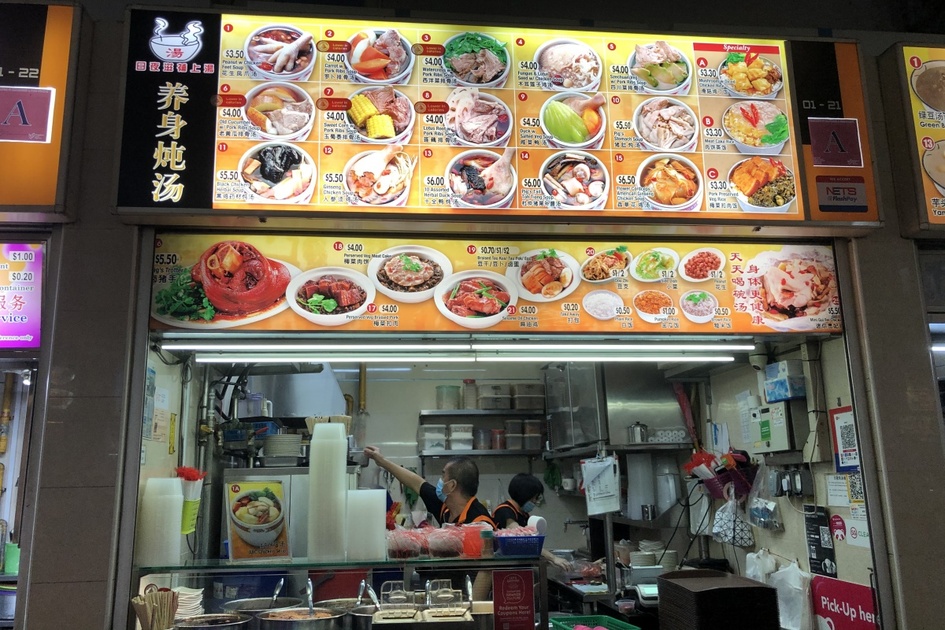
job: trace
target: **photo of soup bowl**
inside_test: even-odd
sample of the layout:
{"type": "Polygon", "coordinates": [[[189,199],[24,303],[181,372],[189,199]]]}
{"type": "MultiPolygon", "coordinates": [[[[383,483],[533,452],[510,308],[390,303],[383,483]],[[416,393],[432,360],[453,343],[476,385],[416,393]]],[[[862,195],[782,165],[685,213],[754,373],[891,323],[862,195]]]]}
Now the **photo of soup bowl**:
{"type": "Polygon", "coordinates": [[[681,100],[667,97],[654,97],[642,102],[636,109],[633,115],[633,122],[635,133],[640,139],[645,150],[660,152],[692,152],[697,148],[699,133],[699,120],[692,108],[681,100]]]}
{"type": "MultiPolygon", "coordinates": [[[[688,57],[676,48],[663,44],[679,58],[678,61],[672,62],[667,60],[651,69],[647,69],[646,64],[637,66],[637,54],[636,50],[629,56],[628,63],[631,73],[643,81],[643,93],[666,95],[684,95],[689,93],[692,83],[692,65],[688,57]],[[676,67],[672,67],[675,63],[676,67]]],[[[657,42],[643,46],[652,50],[657,47],[657,42]]]]}
{"type": "Polygon", "coordinates": [[[483,91],[464,87],[458,88],[447,99],[452,111],[444,118],[449,140],[452,145],[483,148],[488,147],[506,147],[511,139],[513,126],[511,109],[501,98],[483,91]],[[476,93],[474,102],[460,107],[470,109],[469,113],[465,119],[461,120],[456,115],[452,100],[460,91],[467,94],[471,92],[476,93]],[[467,133],[459,127],[464,125],[480,126],[471,120],[478,117],[488,120],[486,126],[495,125],[496,129],[493,133],[497,134],[494,140],[486,140],[491,134],[482,133],[482,129],[472,129],[467,133]],[[497,111],[503,112],[494,117],[488,116],[481,116],[481,110],[473,109],[479,100],[486,103],[497,111]],[[480,135],[484,141],[476,142],[473,138],[480,135]]]}
{"type": "Polygon", "coordinates": [[[358,68],[351,58],[358,57],[363,61],[363,51],[373,47],[369,39],[365,39],[365,35],[373,34],[375,40],[383,36],[389,29],[379,28],[369,28],[355,34],[347,40],[352,49],[344,55],[344,64],[352,81],[373,85],[383,85],[402,84],[408,81],[412,72],[416,58],[411,49],[411,43],[398,33],[401,47],[405,53],[405,57],[401,66],[395,74],[386,73],[382,67],[379,71],[368,72],[364,67],[358,68]]]}
{"type": "Polygon", "coordinates": [[[308,137],[313,127],[315,119],[315,106],[312,97],[298,85],[286,82],[269,82],[257,84],[245,94],[246,103],[241,109],[242,119],[253,126],[256,137],[267,140],[303,140],[308,137]]]}
{"type": "MultiPolygon", "coordinates": [[[[395,131],[393,137],[370,137],[367,126],[368,120],[363,120],[360,125],[355,122],[350,110],[347,112],[348,121],[355,129],[358,141],[373,144],[408,144],[413,133],[416,120],[416,112],[413,104],[406,95],[397,90],[392,90],[396,99],[405,99],[410,107],[405,109],[408,113],[406,126],[398,132],[395,124],[395,131]]],[[[352,93],[348,98],[353,100],[356,96],[375,91],[392,88],[382,86],[380,87],[367,87],[359,89],[352,93]]],[[[374,115],[384,115],[382,112],[374,115]]]]}
{"type": "Polygon", "coordinates": [[[694,323],[703,324],[710,322],[714,318],[716,309],[720,305],[715,295],[709,292],[700,290],[693,290],[685,293],[679,298],[680,309],[685,317],[694,323]]]}
{"type": "Polygon", "coordinates": [[[668,211],[698,211],[701,206],[704,192],[701,172],[691,160],[680,155],[668,153],[654,155],[644,161],[637,170],[636,180],[639,185],[649,189],[645,198],[651,210],[668,211]]]}
{"type": "Polygon", "coordinates": [[[602,161],[592,154],[583,151],[574,150],[559,152],[549,157],[542,165],[540,170],[542,190],[559,204],[562,209],[587,209],[594,210],[602,208],[609,198],[610,176],[602,161]]]}
{"type": "Polygon", "coordinates": [[[268,496],[258,491],[250,491],[239,494],[230,504],[229,515],[230,526],[246,544],[256,547],[262,547],[274,543],[285,527],[285,514],[281,501],[270,493],[268,496]]]}
{"type": "MultiPolygon", "coordinates": [[[[454,78],[457,85],[472,87],[489,88],[499,88],[504,87],[509,75],[511,67],[511,57],[506,49],[506,59],[503,70],[489,80],[482,82],[465,79],[449,65],[445,53],[442,59],[443,67],[446,73],[454,78]]],[[[452,36],[444,42],[444,47],[447,51],[451,44],[458,39],[478,38],[480,41],[493,42],[504,48],[505,44],[488,34],[463,32],[452,36]]],[[[481,71],[482,67],[474,66],[473,76],[476,70],[481,71]]]]}
{"type": "Polygon", "coordinates": [[[247,201],[251,203],[304,204],[311,200],[316,187],[316,167],[313,159],[303,148],[290,143],[274,141],[260,144],[248,150],[241,158],[238,164],[238,172],[246,187],[247,201]]]}
{"type": "Polygon", "coordinates": [[[722,116],[722,127],[740,153],[766,155],[776,155],[780,154],[788,140],[790,132],[785,114],[773,103],[761,100],[736,102],[728,107],[722,116]],[[783,123],[779,137],[774,137],[766,127],[777,120],[783,123]]]}
{"type": "Polygon", "coordinates": [[[443,316],[452,322],[469,329],[487,329],[499,323],[509,314],[509,307],[515,307],[518,299],[517,289],[509,279],[495,272],[476,270],[467,270],[450,275],[437,287],[434,299],[437,308],[443,316]]]}
{"type": "Polygon", "coordinates": [[[541,88],[562,91],[597,91],[600,87],[603,70],[603,63],[598,53],[585,43],[576,40],[563,38],[550,40],[539,46],[534,55],[534,60],[537,66],[541,88]]]}
{"type": "Polygon", "coordinates": [[[251,77],[257,80],[280,81],[306,81],[311,75],[315,67],[317,54],[312,34],[287,24],[274,24],[255,29],[246,39],[243,50],[245,63],[251,77]]]}
{"type": "Polygon", "coordinates": [[[356,154],[346,163],[343,173],[345,190],[348,195],[348,203],[361,206],[388,207],[401,207],[405,205],[409,196],[411,182],[417,159],[404,151],[402,146],[394,144],[379,149],[366,151],[356,154]]]}
{"type": "Polygon", "coordinates": [[[445,174],[446,184],[450,191],[451,206],[458,208],[493,209],[509,207],[515,197],[516,187],[516,172],[511,163],[511,157],[514,153],[514,149],[506,149],[505,153],[501,155],[493,151],[483,150],[471,150],[462,152],[453,157],[448,164],[445,174]]]}
{"type": "Polygon", "coordinates": [[[541,107],[539,115],[540,126],[548,145],[553,148],[578,149],[599,149],[603,143],[607,125],[603,94],[590,97],[583,93],[570,91],[551,96],[541,107]],[[569,116],[569,109],[578,119],[572,119],[575,124],[569,125],[562,121],[561,111],[549,111],[562,105],[567,108],[563,111],[569,116]],[[584,139],[577,140],[576,136],[583,131],[584,139]]]}

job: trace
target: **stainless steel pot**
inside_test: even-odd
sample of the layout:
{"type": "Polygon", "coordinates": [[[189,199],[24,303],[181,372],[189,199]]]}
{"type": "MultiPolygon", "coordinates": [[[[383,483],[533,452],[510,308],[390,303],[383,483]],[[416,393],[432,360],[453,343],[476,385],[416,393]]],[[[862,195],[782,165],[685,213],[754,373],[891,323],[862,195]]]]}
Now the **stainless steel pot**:
{"type": "Polygon", "coordinates": [[[345,619],[345,630],[371,630],[373,621],[373,615],[377,610],[374,605],[363,605],[355,608],[349,611],[345,619]]]}
{"type": "Polygon", "coordinates": [[[630,443],[644,443],[648,441],[648,426],[638,421],[628,427],[628,439],[630,443]]]}
{"type": "Polygon", "coordinates": [[[314,608],[316,617],[310,617],[308,607],[293,609],[287,609],[279,611],[270,611],[258,614],[257,619],[261,630],[344,630],[344,623],[345,613],[324,608],[314,608]]]}
{"type": "Polygon", "coordinates": [[[175,623],[174,628],[213,628],[248,629],[250,623],[254,620],[250,615],[235,613],[220,613],[216,614],[210,614],[198,615],[178,620],[175,623]]]}
{"type": "Polygon", "coordinates": [[[324,600],[313,603],[315,607],[318,608],[328,609],[346,613],[358,607],[358,598],[338,598],[336,599],[324,600]]]}
{"type": "Polygon", "coordinates": [[[253,618],[249,626],[252,630],[257,630],[260,628],[258,620],[254,617],[259,613],[274,610],[279,610],[299,607],[302,603],[302,599],[289,597],[277,597],[273,606],[271,597],[259,597],[234,600],[224,603],[222,607],[224,612],[239,613],[247,614],[253,618]]]}

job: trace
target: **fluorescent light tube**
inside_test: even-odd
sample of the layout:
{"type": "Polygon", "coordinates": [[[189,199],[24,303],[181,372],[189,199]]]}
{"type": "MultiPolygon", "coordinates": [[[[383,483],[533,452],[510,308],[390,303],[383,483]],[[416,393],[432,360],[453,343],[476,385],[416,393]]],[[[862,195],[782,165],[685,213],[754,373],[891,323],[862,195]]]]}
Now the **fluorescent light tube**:
{"type": "Polygon", "coordinates": [[[511,354],[505,355],[476,355],[476,362],[536,362],[540,361],[557,362],[648,362],[652,363],[665,362],[734,362],[734,356],[718,355],[654,355],[650,356],[634,355],[564,355],[560,356],[546,355],[528,355],[524,354],[516,355],[511,354]]]}
{"type": "Polygon", "coordinates": [[[396,352],[455,351],[470,351],[470,344],[446,343],[442,344],[428,343],[349,344],[337,343],[332,344],[322,343],[254,343],[250,342],[234,343],[195,341],[197,342],[169,342],[161,345],[163,350],[174,351],[199,351],[214,352],[218,351],[253,352],[371,352],[392,351],[396,352]]]}
{"type": "Polygon", "coordinates": [[[194,359],[198,363],[221,363],[225,364],[234,363],[323,363],[344,362],[367,363],[419,363],[442,362],[475,362],[475,356],[468,354],[454,356],[418,355],[375,355],[363,356],[341,355],[328,355],[254,354],[197,354],[194,359]]]}
{"type": "Polygon", "coordinates": [[[547,351],[560,352],[567,351],[616,352],[639,351],[652,352],[675,351],[752,351],[755,345],[737,344],[703,343],[655,343],[651,344],[625,343],[604,343],[600,344],[590,343],[534,343],[522,342],[520,343],[472,343],[472,351],[513,351],[518,352],[547,351]]]}
{"type": "Polygon", "coordinates": [[[945,344],[936,344],[931,346],[931,351],[936,353],[945,352],[945,344]]]}

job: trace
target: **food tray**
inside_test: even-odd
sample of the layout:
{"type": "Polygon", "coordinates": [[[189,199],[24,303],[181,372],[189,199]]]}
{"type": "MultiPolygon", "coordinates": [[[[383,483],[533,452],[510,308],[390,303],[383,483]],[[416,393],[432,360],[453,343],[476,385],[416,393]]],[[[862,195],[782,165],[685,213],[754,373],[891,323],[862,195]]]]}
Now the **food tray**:
{"type": "Polygon", "coordinates": [[[604,615],[586,615],[582,616],[554,617],[550,619],[551,626],[559,630],[570,630],[578,625],[583,625],[592,628],[599,626],[611,630],[642,630],[637,626],[632,625],[604,615]]]}
{"type": "Polygon", "coordinates": [[[498,555],[507,556],[535,557],[540,556],[545,536],[540,535],[536,536],[499,536],[495,538],[498,549],[498,555]]]}

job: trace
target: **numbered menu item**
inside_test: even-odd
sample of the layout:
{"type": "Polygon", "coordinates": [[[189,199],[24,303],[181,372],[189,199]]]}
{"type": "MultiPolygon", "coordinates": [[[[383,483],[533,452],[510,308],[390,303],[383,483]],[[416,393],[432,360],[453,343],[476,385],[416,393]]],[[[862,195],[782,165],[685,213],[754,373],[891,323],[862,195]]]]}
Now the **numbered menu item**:
{"type": "Polygon", "coordinates": [[[407,208],[430,214],[457,208],[473,213],[503,210],[537,215],[547,208],[567,213],[614,212],[638,215],[675,211],[724,214],[733,219],[746,212],[799,219],[803,210],[781,181],[778,201],[763,203],[731,184],[730,174],[739,154],[777,156],[792,179],[796,169],[780,42],[741,43],[715,38],[661,40],[624,33],[562,33],[554,38],[539,30],[454,28],[441,25],[367,24],[343,19],[327,23],[305,18],[255,25],[254,20],[225,15],[221,44],[227,53],[245,52],[245,62],[226,61],[231,72],[220,74],[220,92],[236,91],[221,110],[217,156],[218,181],[242,170],[225,153],[253,149],[226,141],[237,122],[246,129],[232,137],[294,143],[314,159],[313,189],[287,185],[260,196],[256,188],[280,184],[264,177],[241,197],[229,182],[217,181],[217,207],[272,203],[328,206],[359,205],[377,210],[407,208]],[[351,150],[358,143],[398,145],[398,150],[374,156],[351,150]]]}
{"type": "Polygon", "coordinates": [[[155,258],[152,315],[156,321],[171,327],[196,328],[254,325],[270,330],[303,330],[341,326],[354,332],[392,328],[404,331],[451,331],[489,329],[499,332],[627,332],[655,330],[757,332],[805,330],[839,331],[839,302],[832,251],[828,247],[745,244],[698,245],[678,243],[483,242],[451,240],[404,243],[383,239],[348,240],[286,235],[256,235],[218,240],[209,235],[162,235],[155,258]]]}

